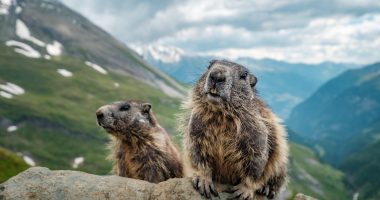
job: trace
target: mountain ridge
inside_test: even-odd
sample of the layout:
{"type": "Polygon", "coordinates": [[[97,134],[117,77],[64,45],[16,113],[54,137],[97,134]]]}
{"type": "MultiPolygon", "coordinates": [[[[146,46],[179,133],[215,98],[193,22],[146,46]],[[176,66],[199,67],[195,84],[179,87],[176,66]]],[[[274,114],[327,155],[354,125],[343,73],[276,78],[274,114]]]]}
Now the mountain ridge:
{"type": "MultiPolygon", "coordinates": [[[[294,107],[308,97],[324,83],[331,78],[333,78],[347,69],[355,68],[359,65],[345,63],[338,64],[329,62],[318,64],[286,63],[288,62],[267,59],[239,58],[234,61],[247,67],[258,77],[259,81],[257,86],[261,95],[281,118],[286,119],[294,107]]],[[[131,45],[131,48],[136,50],[140,55],[150,63],[173,78],[182,83],[188,85],[194,84],[197,78],[201,75],[208,65],[209,62],[214,59],[224,59],[217,57],[187,53],[183,50],[175,47],[167,47],[160,45],[155,46],[153,45],[145,46],[131,45]]]]}
{"type": "Polygon", "coordinates": [[[347,179],[360,194],[363,199],[378,199],[380,194],[377,191],[379,184],[380,175],[377,170],[380,163],[378,152],[380,152],[380,79],[380,63],[375,63],[358,69],[349,70],[328,82],[317,90],[313,95],[294,109],[287,123],[296,133],[295,139],[311,148],[315,150],[323,160],[344,171],[347,175],[347,179]]]}

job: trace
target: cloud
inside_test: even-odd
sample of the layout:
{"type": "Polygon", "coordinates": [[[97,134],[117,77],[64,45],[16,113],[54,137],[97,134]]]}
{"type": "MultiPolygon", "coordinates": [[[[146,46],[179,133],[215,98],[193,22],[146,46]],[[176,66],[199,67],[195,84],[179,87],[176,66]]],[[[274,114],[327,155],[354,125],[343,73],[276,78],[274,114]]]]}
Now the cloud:
{"type": "Polygon", "coordinates": [[[380,57],[380,27],[380,2],[371,0],[289,0],[279,1],[259,0],[251,1],[237,0],[233,1],[223,0],[212,0],[208,1],[196,0],[189,0],[185,1],[173,0],[158,1],[116,0],[103,1],[99,0],[63,0],[64,3],[77,10],[127,44],[148,45],[154,44],[180,47],[185,51],[231,58],[241,57],[268,58],[294,62],[316,63],[327,61],[344,62],[367,63],[378,61],[380,57]]]}
{"type": "Polygon", "coordinates": [[[259,41],[268,41],[263,43],[256,42],[254,48],[228,48],[212,50],[207,54],[228,57],[233,59],[239,57],[270,58],[292,62],[317,63],[324,61],[365,63],[379,61],[380,55],[380,26],[376,25],[380,23],[380,14],[378,15],[367,15],[357,18],[348,17],[322,18],[312,20],[305,28],[299,29],[293,29],[281,30],[277,32],[259,32],[253,33],[259,41]],[[272,38],[277,38],[271,41],[279,41],[274,43],[269,42],[272,38]],[[281,40],[286,42],[281,44],[281,40]]]}

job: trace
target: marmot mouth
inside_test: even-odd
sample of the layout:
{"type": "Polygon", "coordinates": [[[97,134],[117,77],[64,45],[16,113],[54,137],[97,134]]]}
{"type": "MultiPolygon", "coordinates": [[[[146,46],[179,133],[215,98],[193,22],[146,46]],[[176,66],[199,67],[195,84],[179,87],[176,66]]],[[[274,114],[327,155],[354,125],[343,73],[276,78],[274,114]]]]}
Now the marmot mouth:
{"type": "Polygon", "coordinates": [[[216,97],[220,97],[218,98],[222,97],[216,93],[209,92],[205,93],[208,95],[206,96],[216,97]]]}
{"type": "Polygon", "coordinates": [[[98,125],[108,132],[111,131],[113,131],[113,128],[111,126],[107,126],[99,122],[98,121],[98,125]]]}
{"type": "Polygon", "coordinates": [[[219,102],[223,100],[222,96],[219,95],[215,93],[212,93],[208,92],[207,95],[207,99],[208,97],[209,101],[215,102],[219,102]]]}
{"type": "Polygon", "coordinates": [[[113,131],[115,130],[110,127],[103,127],[102,125],[102,127],[106,132],[110,133],[115,132],[113,131]]]}

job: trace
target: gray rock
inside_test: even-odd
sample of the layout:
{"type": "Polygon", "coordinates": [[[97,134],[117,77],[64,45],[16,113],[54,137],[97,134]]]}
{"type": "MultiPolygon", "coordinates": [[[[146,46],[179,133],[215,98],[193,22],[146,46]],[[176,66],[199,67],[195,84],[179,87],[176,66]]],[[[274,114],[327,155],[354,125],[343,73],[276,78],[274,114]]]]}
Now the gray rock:
{"type": "MultiPolygon", "coordinates": [[[[157,184],[150,183],[145,181],[114,176],[101,176],[75,171],[50,171],[49,169],[41,167],[33,167],[8,180],[8,181],[0,185],[0,200],[6,200],[42,199],[57,200],[70,199],[77,200],[92,199],[96,200],[100,199],[125,200],[148,199],[167,200],[174,199],[178,200],[197,199],[203,199],[198,192],[193,189],[189,178],[173,179],[157,184]]],[[[229,194],[221,193],[219,198],[215,197],[212,199],[226,199],[229,194]]],[[[302,198],[298,200],[304,200],[302,198]]]]}

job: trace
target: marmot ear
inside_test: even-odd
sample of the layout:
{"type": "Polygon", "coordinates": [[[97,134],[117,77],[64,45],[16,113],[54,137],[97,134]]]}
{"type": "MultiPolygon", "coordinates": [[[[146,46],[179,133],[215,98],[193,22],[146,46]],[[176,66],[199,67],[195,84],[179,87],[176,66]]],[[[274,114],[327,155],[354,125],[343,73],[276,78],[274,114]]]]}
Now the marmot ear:
{"type": "Polygon", "coordinates": [[[212,65],[218,61],[219,60],[214,59],[210,61],[208,67],[208,69],[210,69],[212,65]]]}
{"type": "Polygon", "coordinates": [[[149,111],[150,111],[152,107],[150,103],[144,103],[143,105],[142,103],[142,108],[143,112],[149,113],[149,111]]]}

